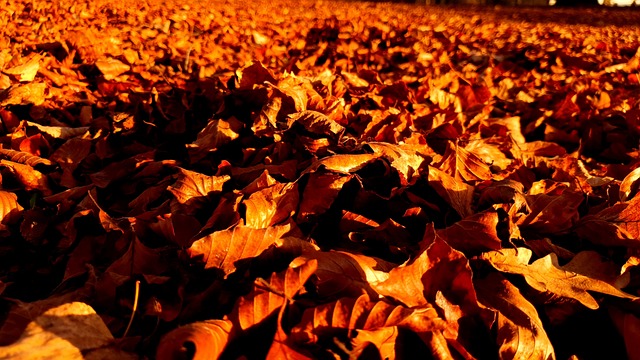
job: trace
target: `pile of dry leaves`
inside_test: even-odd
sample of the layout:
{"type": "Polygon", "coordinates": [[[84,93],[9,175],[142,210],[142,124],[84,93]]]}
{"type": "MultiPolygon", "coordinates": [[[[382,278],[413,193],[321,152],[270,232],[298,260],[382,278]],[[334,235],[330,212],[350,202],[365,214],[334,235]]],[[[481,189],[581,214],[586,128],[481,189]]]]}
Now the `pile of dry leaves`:
{"type": "Polygon", "coordinates": [[[613,10],[483,9],[417,7],[385,4],[268,1],[242,2],[144,2],[7,0],[0,11],[0,309],[0,358],[222,358],[364,358],[507,359],[640,358],[640,194],[640,33],[640,13],[613,10]]]}

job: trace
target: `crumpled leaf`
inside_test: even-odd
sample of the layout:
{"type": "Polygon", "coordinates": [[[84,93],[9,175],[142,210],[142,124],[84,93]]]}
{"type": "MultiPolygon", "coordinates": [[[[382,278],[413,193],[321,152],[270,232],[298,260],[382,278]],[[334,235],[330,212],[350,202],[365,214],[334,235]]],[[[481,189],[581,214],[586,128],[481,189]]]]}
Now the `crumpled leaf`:
{"type": "Polygon", "coordinates": [[[18,151],[7,149],[0,149],[0,156],[8,160],[26,165],[33,167],[38,166],[36,165],[51,166],[55,164],[49,159],[39,157],[26,152],[18,151]]]}
{"type": "Polygon", "coordinates": [[[535,307],[521,294],[520,290],[499,274],[493,273],[486,278],[474,280],[480,302],[497,311],[497,342],[500,346],[500,358],[505,359],[541,359],[550,360],[556,358],[553,346],[547,335],[542,322],[535,307]]]}
{"type": "Polygon", "coordinates": [[[181,168],[178,168],[179,172],[176,183],[169,188],[169,190],[180,204],[193,203],[194,198],[199,198],[208,196],[211,193],[222,192],[222,187],[231,177],[227,175],[221,176],[209,176],[199,173],[181,168]]]}
{"type": "Polygon", "coordinates": [[[613,246],[638,247],[640,238],[640,196],[636,195],[631,201],[616,204],[595,214],[582,217],[576,224],[575,231],[579,236],[596,244],[607,246],[613,246]]]}
{"type": "Polygon", "coordinates": [[[317,260],[317,269],[312,279],[317,292],[325,297],[352,296],[358,296],[363,293],[368,293],[373,297],[378,296],[374,288],[369,285],[384,281],[388,278],[388,273],[395,265],[380,259],[363,255],[340,251],[331,251],[327,252],[319,251],[307,251],[302,252],[302,255],[292,261],[291,266],[295,267],[312,260],[317,260]]]}
{"type": "Polygon", "coordinates": [[[330,119],[325,115],[319,112],[311,110],[304,111],[289,115],[289,129],[294,124],[298,124],[308,131],[315,134],[325,135],[333,139],[338,139],[345,130],[343,126],[330,119]]]}
{"type": "Polygon", "coordinates": [[[400,175],[402,184],[405,185],[411,182],[411,181],[418,173],[418,171],[423,162],[425,162],[426,158],[407,146],[402,146],[379,142],[368,142],[367,145],[379,156],[388,160],[392,166],[397,170],[400,175]]]}
{"type": "Polygon", "coordinates": [[[418,334],[444,330],[448,327],[447,323],[439,317],[437,311],[431,306],[410,309],[403,306],[395,306],[383,300],[379,301],[372,301],[364,294],[357,298],[343,298],[332,303],[321,305],[311,309],[307,309],[302,316],[301,322],[292,329],[292,338],[294,342],[302,344],[322,342],[323,338],[331,337],[340,330],[346,330],[351,341],[354,346],[365,341],[371,342],[377,347],[384,358],[395,358],[396,339],[398,328],[405,328],[413,330],[418,334]]]}
{"type": "Polygon", "coordinates": [[[186,357],[190,357],[193,359],[214,359],[219,357],[223,352],[225,347],[234,335],[232,329],[233,324],[228,320],[207,320],[200,322],[194,322],[175,329],[163,336],[156,351],[156,359],[161,360],[167,360],[186,357]]]}
{"type": "Polygon", "coordinates": [[[31,104],[36,105],[40,105],[44,103],[45,99],[45,92],[47,88],[47,84],[40,82],[32,82],[25,84],[20,84],[14,85],[0,93],[0,106],[19,105],[27,105],[31,104]]]}
{"type": "Polygon", "coordinates": [[[387,278],[383,281],[372,284],[372,288],[380,294],[397,300],[410,307],[423,306],[435,302],[436,293],[442,291],[446,298],[453,303],[462,306],[466,311],[477,307],[476,295],[471,281],[472,275],[467,258],[460,252],[451,248],[445,241],[436,235],[429,246],[414,259],[390,271],[387,278]]]}
{"type": "Polygon", "coordinates": [[[436,167],[429,166],[429,176],[428,174],[429,183],[440,196],[447,201],[456,212],[462,217],[466,217],[472,215],[472,211],[471,206],[475,189],[472,185],[467,184],[461,180],[457,179],[436,167]]]}
{"type": "Polygon", "coordinates": [[[640,167],[638,167],[625,176],[624,180],[620,184],[620,188],[619,193],[620,201],[625,201],[634,197],[634,195],[638,193],[638,191],[640,184],[638,181],[640,178],[640,167]]]}
{"type": "Polygon", "coordinates": [[[21,337],[14,343],[8,346],[0,347],[0,358],[7,359],[48,359],[52,358],[81,359],[95,356],[100,358],[137,359],[138,357],[113,347],[114,338],[103,321],[89,305],[79,302],[72,302],[50,309],[45,312],[28,325],[21,337]]]}
{"type": "Polygon", "coordinates": [[[496,228],[499,222],[499,218],[497,212],[492,210],[487,210],[467,217],[444,229],[437,231],[438,236],[444,239],[455,249],[464,252],[477,252],[489,250],[496,250],[501,248],[501,241],[498,236],[496,228]]]}
{"type": "Polygon", "coordinates": [[[352,177],[334,173],[327,173],[315,172],[310,174],[307,184],[303,192],[299,207],[298,220],[307,221],[316,217],[324,213],[329,209],[333,202],[337,197],[342,188],[352,177]]]}
{"type": "Polygon", "coordinates": [[[1,71],[6,74],[15,76],[20,82],[29,82],[34,80],[37,73],[40,67],[40,61],[42,60],[42,56],[38,54],[32,53],[19,65],[1,71]]]}
{"type": "Polygon", "coordinates": [[[516,224],[523,229],[529,229],[537,231],[541,233],[550,234],[565,232],[571,228],[578,220],[578,206],[584,201],[584,195],[579,193],[567,190],[558,195],[537,194],[535,195],[524,195],[530,212],[517,218],[516,224]]]}
{"type": "Polygon", "coordinates": [[[98,69],[103,75],[106,80],[112,80],[116,78],[126,72],[130,70],[130,65],[125,64],[118,60],[110,57],[96,60],[95,64],[98,69]]]}
{"type": "Polygon", "coordinates": [[[0,191],[0,222],[3,224],[9,224],[14,222],[19,219],[21,213],[23,208],[17,201],[17,196],[13,193],[5,191],[0,191]]]}
{"type": "Polygon", "coordinates": [[[481,259],[485,260],[498,270],[509,273],[523,275],[528,284],[535,289],[542,292],[548,292],[561,297],[576,300],[591,309],[599,309],[599,304],[589,291],[597,292],[626,299],[637,299],[637,297],[626,293],[609,283],[598,279],[601,275],[594,278],[594,274],[584,275],[575,271],[585,271],[572,265],[573,260],[563,267],[559,265],[557,255],[552,253],[529,264],[533,252],[525,247],[516,249],[505,249],[485,253],[481,255],[481,259]]]}
{"type": "Polygon", "coordinates": [[[0,160],[0,168],[8,168],[11,172],[22,184],[26,190],[39,190],[44,196],[48,196],[52,194],[52,191],[49,186],[47,178],[45,175],[29,166],[15,162],[6,160],[0,160]]]}
{"type": "Polygon", "coordinates": [[[312,260],[299,266],[291,267],[282,272],[272,274],[269,279],[259,279],[254,282],[253,290],[247,295],[240,298],[236,307],[229,316],[232,319],[236,322],[242,330],[246,330],[255,325],[260,323],[279,309],[296,295],[299,291],[303,290],[305,284],[309,278],[317,270],[317,260],[312,260]]]}
{"type": "Polygon", "coordinates": [[[283,184],[276,184],[253,193],[247,198],[243,202],[246,208],[246,218],[245,222],[246,226],[258,229],[265,228],[281,223],[294,214],[298,206],[299,196],[297,183],[287,183],[283,184]]]}

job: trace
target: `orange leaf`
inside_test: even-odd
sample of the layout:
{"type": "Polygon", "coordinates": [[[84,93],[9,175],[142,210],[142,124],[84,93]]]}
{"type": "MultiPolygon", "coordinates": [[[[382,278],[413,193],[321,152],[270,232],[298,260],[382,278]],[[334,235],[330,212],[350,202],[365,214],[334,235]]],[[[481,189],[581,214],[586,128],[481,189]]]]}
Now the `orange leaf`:
{"type": "Polygon", "coordinates": [[[637,194],[640,186],[639,178],[640,180],[640,167],[638,167],[625,176],[623,180],[620,185],[619,196],[621,201],[625,201],[634,197],[635,194],[637,194]]]}
{"type": "Polygon", "coordinates": [[[17,202],[17,196],[13,193],[5,191],[0,191],[0,223],[5,224],[10,224],[18,220],[24,208],[17,202]]]}
{"type": "Polygon", "coordinates": [[[106,80],[112,80],[116,78],[126,72],[130,70],[130,66],[125,64],[118,60],[111,58],[104,58],[96,61],[95,64],[98,69],[103,75],[106,80]]]}
{"type": "Polygon", "coordinates": [[[498,236],[496,228],[499,222],[498,213],[494,210],[487,210],[467,217],[442,230],[438,230],[436,233],[455,249],[464,252],[479,252],[489,250],[496,250],[501,248],[501,241],[498,236]]]}
{"type": "Polygon", "coordinates": [[[450,142],[443,156],[443,160],[438,165],[438,167],[455,178],[466,182],[470,182],[488,180],[493,177],[488,165],[483,162],[480,158],[463,148],[450,142]]]}
{"type": "Polygon", "coordinates": [[[326,173],[314,172],[309,175],[308,181],[304,189],[300,203],[299,213],[297,217],[299,221],[308,221],[325,213],[330,207],[344,186],[353,176],[348,176],[332,173],[326,173]]]}
{"type": "Polygon", "coordinates": [[[466,257],[460,252],[453,249],[436,235],[430,246],[416,258],[392,270],[385,281],[372,284],[373,289],[382,295],[395,299],[410,307],[427,305],[435,302],[436,293],[440,290],[451,303],[461,306],[466,311],[477,309],[476,295],[471,280],[472,274],[466,257]]]}
{"type": "Polygon", "coordinates": [[[500,274],[492,273],[487,278],[474,280],[480,301],[484,304],[498,311],[497,324],[497,342],[500,346],[500,355],[502,359],[539,359],[552,360],[556,358],[553,346],[547,335],[542,323],[535,308],[520,292],[518,288],[513,285],[500,274]]]}
{"type": "Polygon", "coordinates": [[[363,293],[367,293],[373,296],[377,296],[377,294],[370,285],[386,280],[388,276],[387,272],[393,268],[394,264],[385,261],[380,259],[363,255],[340,251],[330,251],[326,252],[305,250],[302,255],[293,261],[291,266],[296,266],[314,259],[318,261],[317,269],[312,280],[318,293],[324,297],[347,296],[358,296],[363,293]]]}
{"type": "Polygon", "coordinates": [[[585,216],[578,221],[575,227],[575,231],[580,237],[588,240],[593,243],[608,246],[640,247],[640,196],[636,195],[631,201],[615,204],[614,206],[606,208],[595,214],[585,216]]]}
{"type": "Polygon", "coordinates": [[[284,221],[294,214],[298,206],[299,196],[297,183],[287,183],[285,184],[277,184],[253,193],[247,198],[243,202],[246,208],[246,226],[256,228],[266,228],[275,225],[284,221]]]}
{"type": "Polygon", "coordinates": [[[6,160],[0,160],[0,167],[7,167],[11,172],[22,184],[26,190],[39,190],[44,196],[48,196],[53,193],[49,187],[47,178],[45,175],[29,166],[15,162],[6,160]]]}
{"type": "Polygon", "coordinates": [[[284,224],[262,229],[255,229],[240,225],[228,230],[218,231],[199,239],[195,241],[187,251],[190,258],[198,261],[204,263],[205,269],[214,268],[221,269],[226,276],[236,270],[236,262],[240,260],[252,258],[257,256],[279,239],[292,230],[292,224],[284,224]]]}
{"type": "Polygon", "coordinates": [[[535,289],[542,292],[548,292],[558,296],[578,301],[590,309],[596,309],[600,306],[589,292],[597,292],[622,298],[633,299],[638,298],[622,291],[608,282],[598,279],[606,277],[596,272],[584,275],[575,271],[584,271],[573,263],[577,257],[565,266],[559,266],[557,254],[552,253],[529,264],[533,252],[526,248],[504,249],[485,253],[481,255],[482,259],[488,262],[497,269],[504,272],[523,275],[528,284],[535,289]]]}
{"type": "Polygon", "coordinates": [[[473,199],[473,195],[475,190],[474,186],[467,184],[460,180],[435,167],[429,166],[429,172],[428,177],[430,186],[463,218],[472,215],[473,212],[471,206],[473,199]]]}
{"type": "Polygon", "coordinates": [[[208,320],[200,322],[195,322],[175,329],[165,335],[160,342],[156,352],[156,359],[161,360],[168,360],[189,357],[194,360],[216,359],[221,355],[229,341],[233,338],[232,325],[231,321],[225,320],[208,320]]]}
{"type": "Polygon", "coordinates": [[[259,279],[254,282],[253,290],[247,295],[240,298],[237,303],[236,307],[229,316],[244,331],[255,325],[259,324],[283,306],[287,301],[292,300],[295,295],[304,288],[305,284],[310,277],[317,269],[317,260],[311,260],[296,267],[290,267],[284,271],[272,274],[268,280],[259,279]]]}
{"type": "Polygon", "coordinates": [[[0,106],[17,105],[27,105],[31,104],[36,105],[40,105],[44,103],[45,99],[45,91],[47,88],[47,84],[40,82],[32,82],[27,84],[14,85],[0,93],[0,106]]]}

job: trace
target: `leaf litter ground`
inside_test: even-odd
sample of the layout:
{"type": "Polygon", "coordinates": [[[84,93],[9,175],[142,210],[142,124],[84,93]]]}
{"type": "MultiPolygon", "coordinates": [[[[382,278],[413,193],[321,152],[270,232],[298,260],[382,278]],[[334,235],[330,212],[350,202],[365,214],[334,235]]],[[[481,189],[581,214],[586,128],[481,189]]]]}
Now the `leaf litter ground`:
{"type": "Polygon", "coordinates": [[[638,193],[640,121],[640,12],[614,9],[446,8],[364,3],[258,1],[247,4],[190,2],[33,2],[9,0],[0,14],[0,176],[0,297],[0,358],[238,358],[365,358],[548,359],[639,358],[640,197],[638,193]]]}

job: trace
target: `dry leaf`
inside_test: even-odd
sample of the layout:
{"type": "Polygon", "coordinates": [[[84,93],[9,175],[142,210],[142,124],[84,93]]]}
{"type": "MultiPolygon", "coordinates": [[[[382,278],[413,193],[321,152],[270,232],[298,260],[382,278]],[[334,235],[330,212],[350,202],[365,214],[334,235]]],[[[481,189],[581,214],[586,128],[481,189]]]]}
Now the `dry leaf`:
{"type": "Polygon", "coordinates": [[[518,288],[513,285],[499,274],[493,273],[486,278],[474,280],[479,299],[482,303],[498,312],[497,323],[497,342],[500,346],[500,358],[505,359],[517,359],[530,358],[552,360],[556,358],[554,348],[545,331],[536,309],[520,292],[518,288]]]}
{"type": "Polygon", "coordinates": [[[227,320],[207,320],[200,322],[196,322],[174,329],[163,337],[156,351],[156,359],[163,360],[167,360],[185,357],[190,357],[195,360],[214,359],[218,358],[233,335],[232,328],[233,324],[227,320]]]}
{"type": "Polygon", "coordinates": [[[579,270],[584,271],[584,269],[576,269],[571,262],[564,266],[559,266],[557,255],[550,254],[529,264],[532,254],[531,250],[523,248],[505,249],[485,253],[480,257],[497,269],[504,272],[523,275],[528,284],[535,289],[542,292],[548,292],[561,297],[576,300],[591,309],[597,309],[599,305],[596,299],[587,292],[591,291],[628,299],[636,299],[638,298],[626,293],[609,283],[599,279],[602,275],[595,278],[583,275],[572,270],[579,270]]]}

